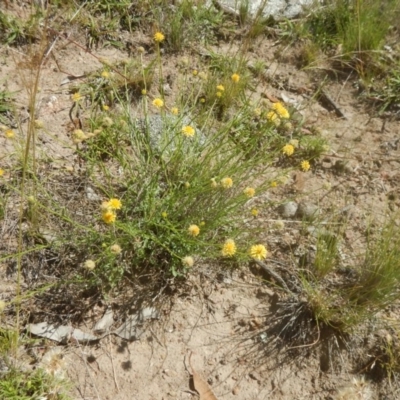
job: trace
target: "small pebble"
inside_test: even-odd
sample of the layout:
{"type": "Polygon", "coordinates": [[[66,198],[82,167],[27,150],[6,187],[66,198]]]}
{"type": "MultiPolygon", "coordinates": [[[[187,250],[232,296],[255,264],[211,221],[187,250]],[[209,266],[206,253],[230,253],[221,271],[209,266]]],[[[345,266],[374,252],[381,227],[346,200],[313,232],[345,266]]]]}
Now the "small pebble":
{"type": "Polygon", "coordinates": [[[285,218],[289,218],[294,217],[296,213],[298,208],[298,204],[296,202],[292,201],[289,202],[281,204],[278,208],[278,211],[281,216],[285,218]]]}

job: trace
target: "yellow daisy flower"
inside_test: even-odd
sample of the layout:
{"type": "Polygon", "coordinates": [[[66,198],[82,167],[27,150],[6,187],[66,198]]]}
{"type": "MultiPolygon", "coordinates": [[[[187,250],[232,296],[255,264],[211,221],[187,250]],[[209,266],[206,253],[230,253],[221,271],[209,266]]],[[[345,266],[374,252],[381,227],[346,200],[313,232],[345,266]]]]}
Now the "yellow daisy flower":
{"type": "Polygon", "coordinates": [[[0,177],[2,177],[3,176],[5,171],[2,169],[0,169],[0,177]]]}
{"type": "Polygon", "coordinates": [[[255,189],[251,187],[246,187],[248,188],[245,188],[243,192],[246,196],[250,198],[254,196],[255,194],[255,189]]]}
{"type": "Polygon", "coordinates": [[[78,102],[82,99],[82,95],[78,92],[77,92],[71,95],[71,97],[72,101],[77,102],[78,102]]]}
{"type": "Polygon", "coordinates": [[[278,115],[273,111],[269,111],[266,115],[267,120],[272,122],[276,120],[278,117],[278,115]]]}
{"type": "Polygon", "coordinates": [[[222,91],[221,92],[225,90],[224,86],[220,84],[221,85],[217,85],[217,87],[216,87],[218,91],[222,91]]]}
{"type": "Polygon", "coordinates": [[[233,181],[230,177],[226,177],[222,179],[221,182],[222,187],[227,189],[232,187],[233,185],[233,181]]]}
{"type": "Polygon", "coordinates": [[[288,155],[286,156],[291,156],[294,152],[294,146],[290,144],[286,144],[282,149],[283,154],[288,155]]]}
{"type": "Polygon", "coordinates": [[[301,163],[301,169],[305,172],[307,172],[311,167],[309,161],[305,160],[304,159],[301,163]]]}
{"type": "Polygon", "coordinates": [[[193,137],[195,134],[195,129],[193,127],[189,126],[185,126],[182,128],[182,132],[184,136],[189,137],[193,137]]]}
{"type": "Polygon", "coordinates": [[[193,266],[194,265],[194,261],[193,257],[189,256],[187,256],[182,259],[182,262],[184,266],[189,268],[193,266]]]}
{"type": "Polygon", "coordinates": [[[117,210],[121,209],[122,205],[121,201],[119,199],[115,198],[111,198],[108,202],[108,205],[109,209],[113,210],[117,210]]]}
{"type": "Polygon", "coordinates": [[[277,102],[279,103],[275,103],[272,105],[272,109],[282,118],[286,119],[290,118],[290,115],[288,111],[282,104],[282,103],[277,102]]]}
{"type": "Polygon", "coordinates": [[[154,106],[158,108],[162,108],[164,105],[164,101],[162,99],[158,98],[157,98],[155,99],[154,99],[152,103],[153,103],[154,106]]]}
{"type": "Polygon", "coordinates": [[[240,79],[240,75],[236,73],[234,73],[231,77],[231,78],[234,83],[238,83],[240,79]]]}
{"type": "Polygon", "coordinates": [[[179,109],[176,107],[174,107],[171,109],[171,113],[174,115],[178,115],[179,113],[179,109]]]}
{"type": "Polygon", "coordinates": [[[119,255],[122,251],[121,247],[117,244],[115,244],[110,247],[110,251],[114,254],[119,255]]]}
{"type": "Polygon", "coordinates": [[[167,218],[168,217],[168,213],[164,211],[164,212],[161,213],[161,215],[163,218],[167,218]]]}
{"type": "Polygon", "coordinates": [[[251,257],[257,260],[262,260],[266,258],[268,254],[268,252],[264,245],[258,244],[259,245],[254,245],[251,247],[249,252],[251,257]]]}
{"type": "Polygon", "coordinates": [[[224,257],[230,257],[234,255],[236,253],[237,249],[236,245],[233,239],[227,239],[224,244],[221,252],[224,257]]]}
{"type": "Polygon", "coordinates": [[[154,40],[158,43],[162,42],[165,38],[164,34],[160,32],[156,32],[154,35],[154,40]]]}
{"type": "Polygon", "coordinates": [[[108,111],[109,110],[109,106],[104,104],[102,107],[104,111],[108,111]]]}
{"type": "Polygon", "coordinates": [[[109,209],[107,210],[105,210],[102,214],[102,218],[105,223],[108,224],[114,223],[116,219],[116,215],[115,212],[114,212],[109,209]]]}
{"type": "Polygon", "coordinates": [[[199,235],[200,231],[200,229],[197,225],[193,224],[189,226],[188,231],[188,232],[190,235],[195,237],[199,235]]]}
{"type": "Polygon", "coordinates": [[[105,78],[106,79],[110,78],[110,73],[108,71],[104,71],[101,73],[101,77],[105,78]]]}
{"type": "Polygon", "coordinates": [[[84,268],[90,271],[95,269],[96,265],[94,261],[89,259],[87,260],[86,260],[84,264],[84,268]]]}
{"type": "Polygon", "coordinates": [[[259,212],[258,210],[254,208],[254,209],[251,210],[251,212],[252,216],[257,217],[259,212]]]}
{"type": "Polygon", "coordinates": [[[6,138],[11,139],[15,137],[15,132],[11,129],[7,129],[5,132],[5,134],[6,138]]]}
{"type": "Polygon", "coordinates": [[[223,97],[222,96],[222,92],[218,92],[220,91],[216,92],[216,96],[219,98],[223,97]]]}

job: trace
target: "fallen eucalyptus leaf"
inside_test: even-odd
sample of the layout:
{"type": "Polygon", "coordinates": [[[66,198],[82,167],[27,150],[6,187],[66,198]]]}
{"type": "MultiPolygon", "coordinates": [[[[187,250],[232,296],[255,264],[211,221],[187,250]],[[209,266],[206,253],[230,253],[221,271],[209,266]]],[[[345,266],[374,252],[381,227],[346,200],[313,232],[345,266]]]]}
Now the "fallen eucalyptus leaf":
{"type": "Polygon", "coordinates": [[[206,381],[202,378],[200,374],[195,371],[192,365],[191,360],[191,356],[190,354],[189,361],[190,367],[191,367],[194,386],[199,395],[200,400],[218,400],[216,396],[214,394],[211,388],[206,381]]]}

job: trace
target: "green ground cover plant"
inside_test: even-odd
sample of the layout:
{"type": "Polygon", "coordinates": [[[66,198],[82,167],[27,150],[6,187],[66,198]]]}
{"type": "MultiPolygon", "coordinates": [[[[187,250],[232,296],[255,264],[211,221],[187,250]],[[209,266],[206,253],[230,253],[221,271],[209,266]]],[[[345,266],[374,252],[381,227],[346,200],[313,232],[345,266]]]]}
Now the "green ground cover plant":
{"type": "MultiPolygon", "coordinates": [[[[56,138],[76,156],[80,167],[79,174],[66,170],[55,177],[43,175],[40,171],[50,162],[37,147],[38,138],[54,137],[35,116],[39,83],[49,39],[37,34],[30,19],[26,26],[2,13],[0,19],[3,30],[2,42],[11,45],[33,42],[40,37],[39,56],[28,91],[30,95],[30,119],[26,134],[2,120],[1,133],[13,148],[0,175],[13,175],[1,186],[5,194],[0,201],[0,218],[4,220],[8,201],[18,198],[18,244],[14,254],[4,258],[15,258],[18,272],[18,290],[14,304],[1,304],[0,312],[7,310],[17,318],[16,335],[21,330],[20,319],[22,296],[21,282],[26,266],[25,259],[48,251],[57,262],[51,271],[57,278],[53,290],[74,285],[101,298],[116,296],[139,281],[148,291],[150,297],[171,283],[183,282],[200,263],[210,262],[225,269],[268,260],[269,250],[263,235],[265,228],[259,221],[252,200],[265,195],[285,180],[290,171],[312,171],[329,146],[321,136],[305,134],[302,123],[292,117],[296,110],[289,105],[255,97],[255,88],[261,75],[254,78],[248,68],[244,45],[237,54],[207,53],[206,62],[194,64],[181,51],[190,47],[194,41],[212,44],[220,33],[218,26],[226,22],[226,16],[207,7],[204,2],[185,1],[171,8],[166,2],[82,2],[78,10],[71,8],[77,25],[86,28],[86,45],[88,49],[118,40],[113,33],[119,29],[131,30],[144,25],[135,15],[147,15],[148,46],[131,49],[129,59],[115,63],[103,59],[101,68],[70,88],[71,140],[56,138]],[[179,85],[176,96],[169,96],[164,60],[167,55],[179,56],[177,63],[179,85]],[[62,184],[92,189],[93,194],[70,198],[62,184]]],[[[286,325],[278,334],[287,338],[286,330],[297,330],[293,344],[300,347],[308,345],[316,330],[327,327],[340,334],[352,334],[356,328],[399,299],[400,237],[397,222],[393,217],[389,222],[367,238],[364,250],[344,275],[338,261],[339,247],[346,225],[340,221],[332,223],[334,233],[321,230],[316,239],[316,258],[310,265],[295,265],[291,273],[298,287],[281,291],[288,301],[287,313],[277,321],[286,325]],[[310,336],[305,325],[298,329],[300,310],[304,310],[311,325],[310,336]]],[[[393,21],[388,17],[396,14],[398,3],[389,1],[379,8],[375,3],[359,0],[354,2],[340,1],[312,14],[302,27],[315,37],[321,50],[328,53],[342,46],[343,60],[356,60],[356,69],[366,61],[365,55],[380,49],[393,21]],[[382,21],[375,30],[378,16],[382,21]]],[[[54,382],[40,370],[26,372],[11,367],[0,385],[0,397],[26,399],[46,393],[52,399],[63,399],[61,392],[52,390],[54,382]]],[[[9,92],[0,92],[0,116],[12,112],[9,92]]],[[[396,102],[397,75],[387,78],[392,90],[383,101],[396,102]]],[[[387,370],[394,371],[396,364],[391,347],[387,347],[387,370]]],[[[245,1],[241,8],[239,24],[244,25],[248,19],[245,1]]],[[[318,221],[304,219],[302,228],[318,225],[318,221]]],[[[36,9],[31,21],[38,21],[44,10],[36,9]]],[[[8,334],[5,330],[0,336],[3,343],[8,334]]]]}

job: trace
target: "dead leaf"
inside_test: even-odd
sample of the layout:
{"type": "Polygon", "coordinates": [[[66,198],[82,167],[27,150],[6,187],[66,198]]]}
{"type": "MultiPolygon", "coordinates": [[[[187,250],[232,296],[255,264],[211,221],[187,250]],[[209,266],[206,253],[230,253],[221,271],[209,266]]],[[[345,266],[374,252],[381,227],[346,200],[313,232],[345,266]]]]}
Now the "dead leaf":
{"type": "Polygon", "coordinates": [[[191,353],[189,357],[189,362],[192,372],[192,374],[194,386],[196,390],[199,394],[200,400],[218,400],[217,398],[212,391],[211,387],[208,384],[194,369],[191,362],[191,353]]]}

